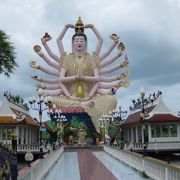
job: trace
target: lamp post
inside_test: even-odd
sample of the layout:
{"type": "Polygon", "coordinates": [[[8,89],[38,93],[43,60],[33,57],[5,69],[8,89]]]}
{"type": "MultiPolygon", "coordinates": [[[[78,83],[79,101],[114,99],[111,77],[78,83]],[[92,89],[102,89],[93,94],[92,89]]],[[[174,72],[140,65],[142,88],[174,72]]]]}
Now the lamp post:
{"type": "Polygon", "coordinates": [[[122,130],[120,126],[123,121],[123,118],[126,116],[127,112],[128,111],[122,110],[122,107],[120,106],[115,110],[114,108],[113,110],[109,112],[110,130],[109,133],[111,140],[111,145],[115,140],[118,141],[122,142],[123,138],[122,137],[122,130]]]}
{"type": "Polygon", "coordinates": [[[144,103],[145,91],[143,87],[140,88],[141,102],[141,114],[140,115],[142,119],[143,123],[143,128],[142,126],[143,130],[143,133],[144,139],[143,140],[145,144],[146,140],[145,136],[146,132],[145,133],[146,129],[145,131],[146,128],[144,122],[145,124],[145,112],[144,103]]]}
{"type": "Polygon", "coordinates": [[[141,116],[144,121],[145,114],[144,101],[145,91],[143,87],[141,87],[140,91],[141,99],[141,104],[142,102],[141,106],[142,104],[141,116]]]}
{"type": "Polygon", "coordinates": [[[122,108],[123,107],[119,106],[119,109],[116,111],[115,118],[117,122],[116,126],[117,125],[121,125],[122,121],[123,123],[123,118],[126,116],[127,112],[126,110],[122,110],[122,108]]]}
{"type": "Polygon", "coordinates": [[[48,109],[47,105],[48,107],[48,103],[49,104],[51,103],[50,98],[50,97],[45,98],[41,95],[43,94],[41,90],[38,90],[38,96],[40,97],[36,98],[35,96],[29,98],[29,102],[31,109],[38,111],[39,116],[40,128],[40,141],[39,139],[40,143],[40,158],[43,158],[43,148],[42,144],[43,146],[42,141],[42,115],[43,111],[48,109]]]}
{"type": "Polygon", "coordinates": [[[110,111],[109,114],[108,118],[109,116],[108,121],[109,119],[109,135],[111,139],[111,129],[112,123],[114,120],[113,113],[114,115],[113,111],[110,111]]]}
{"type": "Polygon", "coordinates": [[[143,133],[144,139],[143,142],[144,140],[143,152],[143,156],[146,156],[147,154],[147,148],[146,141],[147,143],[146,132],[145,117],[146,114],[144,104],[145,91],[143,87],[140,88],[141,102],[141,106],[142,110],[141,108],[141,114],[140,115],[143,121],[143,125],[142,129],[143,127],[143,133]]]}
{"type": "Polygon", "coordinates": [[[106,115],[102,115],[99,120],[100,134],[100,141],[104,141],[105,137],[105,131],[106,123],[108,120],[108,116],[106,115]]]}
{"type": "Polygon", "coordinates": [[[60,109],[56,108],[56,107],[55,103],[52,108],[52,110],[51,108],[48,112],[48,116],[49,115],[52,121],[56,123],[59,129],[58,134],[59,136],[60,134],[59,144],[59,146],[61,142],[63,142],[64,127],[64,123],[68,121],[67,120],[65,116],[63,115],[62,114],[60,109]]]}

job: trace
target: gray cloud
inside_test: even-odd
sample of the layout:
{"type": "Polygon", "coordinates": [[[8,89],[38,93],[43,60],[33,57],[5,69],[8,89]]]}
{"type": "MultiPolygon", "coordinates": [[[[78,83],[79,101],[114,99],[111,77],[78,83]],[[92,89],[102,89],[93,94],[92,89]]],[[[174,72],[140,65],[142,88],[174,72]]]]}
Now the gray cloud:
{"type": "MultiPolygon", "coordinates": [[[[132,73],[130,77],[132,83],[128,88],[119,90],[117,95],[120,104],[122,101],[125,106],[128,106],[130,99],[134,96],[138,95],[140,86],[144,86],[148,93],[158,89],[165,91],[165,95],[171,98],[166,98],[166,102],[176,110],[178,105],[174,103],[172,99],[180,98],[180,94],[176,93],[176,98],[172,92],[180,87],[179,84],[180,53],[179,49],[180,45],[180,21],[180,0],[160,0],[155,2],[151,0],[148,1],[138,0],[133,1],[129,0],[114,0],[113,2],[106,0],[94,1],[96,0],[86,1],[82,0],[78,1],[72,0],[61,1],[55,0],[38,1],[18,0],[17,1],[9,0],[1,1],[0,12],[1,29],[5,30],[7,34],[11,34],[11,39],[14,43],[17,53],[17,60],[20,67],[15,72],[11,79],[7,79],[0,74],[0,93],[6,90],[10,90],[24,97],[27,97],[35,93],[34,81],[29,77],[33,73],[29,67],[28,62],[34,58],[39,63],[44,64],[41,59],[34,54],[32,48],[34,44],[40,44],[40,38],[46,31],[52,35],[53,39],[50,45],[57,54],[58,52],[55,41],[56,38],[65,24],[75,22],[78,16],[82,16],[83,20],[87,23],[94,23],[104,38],[103,52],[110,46],[111,42],[108,37],[113,32],[117,33],[125,44],[127,52],[129,56],[130,66],[132,73]]],[[[89,39],[89,50],[93,51],[96,42],[96,39],[91,31],[87,31],[89,39]]],[[[69,38],[73,32],[68,32],[64,40],[65,49],[71,52],[71,42],[69,38]]],[[[44,73],[40,75],[47,77],[44,73]]]]}

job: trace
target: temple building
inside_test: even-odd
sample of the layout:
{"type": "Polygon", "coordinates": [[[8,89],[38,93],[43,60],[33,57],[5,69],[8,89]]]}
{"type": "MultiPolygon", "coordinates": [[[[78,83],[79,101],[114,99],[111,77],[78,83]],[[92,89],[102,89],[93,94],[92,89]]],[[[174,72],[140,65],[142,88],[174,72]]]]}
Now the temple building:
{"type": "Polygon", "coordinates": [[[39,148],[38,142],[39,140],[39,124],[30,116],[28,107],[19,96],[13,97],[9,92],[5,92],[7,93],[4,93],[4,100],[0,108],[0,139],[1,143],[6,144],[11,144],[11,135],[15,130],[17,137],[17,149],[18,153],[22,153],[26,152],[29,147],[32,151],[37,151],[39,148]]]}
{"type": "Polygon", "coordinates": [[[126,145],[126,148],[130,147],[135,149],[133,150],[141,150],[146,143],[148,149],[152,151],[160,150],[164,151],[169,150],[176,151],[180,150],[180,117],[171,112],[165,104],[162,99],[162,93],[158,92],[157,94],[150,95],[148,99],[143,97],[143,102],[141,98],[133,101],[134,106],[130,107],[130,111],[129,115],[126,119],[122,125],[123,130],[124,134],[124,141],[126,145]]]}

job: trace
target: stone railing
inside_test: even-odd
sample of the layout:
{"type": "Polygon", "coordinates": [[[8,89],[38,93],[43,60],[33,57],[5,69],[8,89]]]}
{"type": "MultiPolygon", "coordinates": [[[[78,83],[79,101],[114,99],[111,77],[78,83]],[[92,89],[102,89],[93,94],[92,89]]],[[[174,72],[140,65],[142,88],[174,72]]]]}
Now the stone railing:
{"type": "Polygon", "coordinates": [[[43,159],[39,159],[32,163],[30,168],[27,167],[20,170],[18,174],[18,180],[33,180],[37,179],[40,180],[44,178],[45,176],[53,166],[54,164],[59,158],[62,154],[64,150],[64,148],[63,146],[58,149],[59,150],[53,151],[52,151],[48,154],[44,155],[44,157],[43,159]]]}
{"type": "MultiPolygon", "coordinates": [[[[161,150],[163,151],[168,150],[166,151],[173,150],[180,150],[180,141],[176,141],[178,142],[154,142],[146,143],[148,151],[149,150],[154,151],[161,150]]],[[[125,144],[125,149],[141,150],[143,150],[144,146],[144,143],[127,143],[129,144],[125,144]]]]}
{"type": "Polygon", "coordinates": [[[28,148],[29,149],[33,152],[37,152],[40,151],[39,148],[39,144],[18,144],[17,147],[17,152],[27,152],[28,148]]]}
{"type": "Polygon", "coordinates": [[[151,149],[160,150],[177,150],[175,149],[179,150],[178,149],[180,150],[180,141],[176,141],[178,142],[160,142],[148,143],[148,149],[153,150],[151,149]]]}
{"type": "Polygon", "coordinates": [[[141,172],[143,172],[148,176],[154,179],[159,180],[179,180],[180,178],[180,168],[174,165],[168,164],[166,162],[152,158],[148,157],[144,157],[141,155],[133,152],[129,152],[115,148],[104,145],[104,151],[111,155],[117,159],[132,167],[137,170],[141,172]]]}

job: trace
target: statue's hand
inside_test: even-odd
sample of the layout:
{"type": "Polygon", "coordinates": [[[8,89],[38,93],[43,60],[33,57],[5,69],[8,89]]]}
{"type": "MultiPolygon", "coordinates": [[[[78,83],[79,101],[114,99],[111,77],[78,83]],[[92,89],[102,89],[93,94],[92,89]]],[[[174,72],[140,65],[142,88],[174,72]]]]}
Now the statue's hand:
{"type": "Polygon", "coordinates": [[[68,24],[64,26],[67,28],[75,28],[75,26],[71,24],[68,24]]]}
{"type": "Polygon", "coordinates": [[[86,101],[90,100],[90,97],[88,96],[80,99],[82,100],[80,101],[86,101]]]}
{"type": "Polygon", "coordinates": [[[116,36],[118,35],[114,33],[109,36],[110,38],[111,39],[116,43],[120,42],[119,41],[119,36],[116,36]]]}
{"type": "Polygon", "coordinates": [[[78,71],[77,78],[81,80],[83,79],[83,75],[81,69],[78,69],[78,71]]]}
{"type": "Polygon", "coordinates": [[[36,61],[30,61],[29,65],[30,65],[31,68],[39,69],[40,67],[40,65],[38,65],[37,66],[36,61]]]}
{"type": "Polygon", "coordinates": [[[42,82],[42,78],[37,76],[31,76],[32,79],[33,77],[33,79],[38,81],[41,82],[42,82]]]}
{"type": "Polygon", "coordinates": [[[46,42],[51,40],[53,38],[46,32],[45,34],[41,39],[42,44],[45,44],[46,42]]]}
{"type": "Polygon", "coordinates": [[[128,69],[126,69],[118,76],[118,80],[120,80],[128,77],[129,73],[128,69]]]}
{"type": "Polygon", "coordinates": [[[74,100],[80,100],[80,97],[70,96],[69,99],[74,100]]]}
{"type": "Polygon", "coordinates": [[[36,83],[36,87],[39,89],[44,89],[42,90],[46,89],[46,86],[45,85],[37,84],[36,83]]]}
{"type": "Polygon", "coordinates": [[[36,66],[36,61],[30,61],[29,63],[30,67],[35,68],[36,66]]]}
{"type": "Polygon", "coordinates": [[[95,26],[92,24],[88,24],[83,27],[85,28],[91,28],[91,29],[95,26]]]}
{"type": "Polygon", "coordinates": [[[127,66],[129,63],[128,58],[124,58],[126,59],[119,65],[122,67],[127,66]]]}
{"type": "Polygon", "coordinates": [[[118,85],[115,85],[111,90],[112,94],[115,95],[116,94],[118,89],[118,85]]]}
{"type": "Polygon", "coordinates": [[[123,53],[121,50],[118,52],[118,56],[120,57],[123,53]]]}

